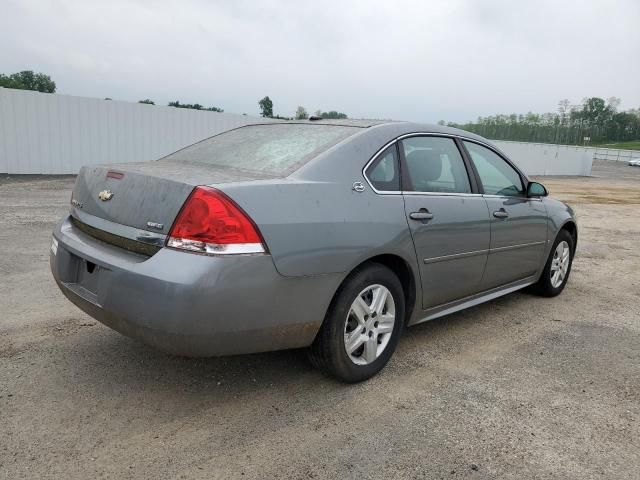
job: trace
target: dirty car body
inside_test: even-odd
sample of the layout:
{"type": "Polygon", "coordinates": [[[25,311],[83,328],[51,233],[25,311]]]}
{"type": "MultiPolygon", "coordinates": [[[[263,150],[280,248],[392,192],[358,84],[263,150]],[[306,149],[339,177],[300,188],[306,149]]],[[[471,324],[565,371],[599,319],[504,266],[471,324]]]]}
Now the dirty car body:
{"type": "Polygon", "coordinates": [[[154,162],[82,167],[73,190],[70,213],[55,227],[50,257],[52,273],[62,292],[77,306],[112,329],[170,353],[191,356],[210,356],[248,353],[310,346],[313,342],[332,301],[345,279],[359,266],[372,261],[389,266],[402,282],[406,306],[404,324],[411,325],[442,316],[533,284],[541,275],[554,238],[564,227],[577,239],[576,221],[569,206],[545,196],[530,196],[524,191],[487,190],[493,162],[504,162],[525,190],[531,181],[486,139],[456,129],[403,122],[320,122],[250,125],[212,137],[154,162]],[[206,244],[173,236],[184,224],[195,201],[196,192],[211,194],[237,213],[254,236],[243,243],[206,244]]]}

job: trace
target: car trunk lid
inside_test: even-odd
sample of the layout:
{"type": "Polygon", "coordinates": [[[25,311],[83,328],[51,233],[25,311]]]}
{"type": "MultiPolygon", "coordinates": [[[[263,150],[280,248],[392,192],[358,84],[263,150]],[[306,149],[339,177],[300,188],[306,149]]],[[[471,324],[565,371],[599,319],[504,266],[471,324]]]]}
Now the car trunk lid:
{"type": "Polygon", "coordinates": [[[172,223],[195,186],[264,179],[272,177],[259,172],[249,172],[221,167],[166,161],[161,160],[152,162],[83,167],[80,171],[73,190],[71,214],[76,220],[112,234],[137,239],[146,232],[164,236],[168,233],[172,223]]]}

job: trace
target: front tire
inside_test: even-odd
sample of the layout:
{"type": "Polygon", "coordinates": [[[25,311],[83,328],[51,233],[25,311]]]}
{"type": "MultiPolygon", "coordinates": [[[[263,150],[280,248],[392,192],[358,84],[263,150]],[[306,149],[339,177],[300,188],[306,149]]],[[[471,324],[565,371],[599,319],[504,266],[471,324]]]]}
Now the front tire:
{"type": "Polygon", "coordinates": [[[533,287],[534,292],[545,297],[553,297],[559,295],[563,290],[568,280],[571,269],[575,248],[573,239],[569,232],[563,229],[558,234],[552,247],[544,269],[539,280],[533,287]]]}
{"type": "Polygon", "coordinates": [[[403,325],[405,308],[403,289],[398,277],[389,269],[381,264],[371,263],[354,271],[345,281],[332,301],[322,326],[309,352],[309,358],[314,366],[348,383],[353,383],[365,380],[375,375],[387,364],[397,345],[403,325]]]}

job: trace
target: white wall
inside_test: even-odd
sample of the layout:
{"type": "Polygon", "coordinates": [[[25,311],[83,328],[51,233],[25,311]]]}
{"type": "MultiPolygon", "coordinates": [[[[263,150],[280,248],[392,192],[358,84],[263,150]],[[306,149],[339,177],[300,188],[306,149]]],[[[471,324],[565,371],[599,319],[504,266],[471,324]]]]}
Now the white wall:
{"type": "Polygon", "coordinates": [[[21,174],[61,174],[76,173],[82,165],[91,164],[153,160],[214,134],[243,125],[265,121],[256,117],[141,104],[0,88],[0,173],[21,174]]]}
{"type": "Polygon", "coordinates": [[[528,175],[580,175],[587,176],[591,174],[593,154],[581,147],[548,144],[502,141],[495,140],[491,141],[500,149],[528,175]]]}
{"type": "MultiPolygon", "coordinates": [[[[266,121],[260,118],[226,113],[220,113],[97,99],[0,88],[0,173],[19,174],[65,174],[76,173],[82,165],[120,162],[145,161],[156,159],[209,136],[243,125],[266,121]]],[[[493,142],[530,175],[590,175],[593,152],[581,147],[576,147],[516,142],[497,141],[493,142]]]]}

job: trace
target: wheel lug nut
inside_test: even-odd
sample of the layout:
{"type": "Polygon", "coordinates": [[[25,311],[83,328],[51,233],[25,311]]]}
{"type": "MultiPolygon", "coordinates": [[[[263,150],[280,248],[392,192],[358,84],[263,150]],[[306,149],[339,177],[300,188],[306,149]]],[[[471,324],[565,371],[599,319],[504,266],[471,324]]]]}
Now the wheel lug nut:
{"type": "Polygon", "coordinates": [[[364,320],[368,320],[369,319],[369,315],[364,315],[364,320]]]}

